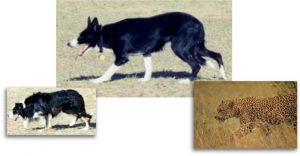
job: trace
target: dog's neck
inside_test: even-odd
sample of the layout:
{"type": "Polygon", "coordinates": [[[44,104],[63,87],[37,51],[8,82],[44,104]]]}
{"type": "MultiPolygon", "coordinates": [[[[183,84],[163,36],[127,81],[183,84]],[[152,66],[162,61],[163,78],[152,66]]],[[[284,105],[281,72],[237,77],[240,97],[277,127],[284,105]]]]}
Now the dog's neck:
{"type": "Polygon", "coordinates": [[[100,29],[99,32],[99,40],[97,44],[97,45],[99,48],[100,53],[104,52],[103,51],[103,38],[102,31],[102,27],[100,24],[99,29],[100,29]]]}

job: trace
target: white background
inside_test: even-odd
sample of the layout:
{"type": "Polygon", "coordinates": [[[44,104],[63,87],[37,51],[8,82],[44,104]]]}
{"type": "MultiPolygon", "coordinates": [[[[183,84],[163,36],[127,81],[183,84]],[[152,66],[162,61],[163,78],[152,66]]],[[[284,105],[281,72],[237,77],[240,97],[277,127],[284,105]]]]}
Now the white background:
{"type": "MultiPolygon", "coordinates": [[[[110,98],[98,99],[98,135],[92,138],[76,137],[5,137],[5,87],[54,87],[56,83],[56,53],[55,42],[56,38],[55,25],[56,20],[55,1],[51,0],[0,0],[0,66],[1,104],[0,118],[1,126],[0,144],[1,154],[18,155],[93,155],[128,155],[132,156],[149,155],[173,155],[229,155],[264,155],[268,154],[277,155],[298,155],[300,150],[198,150],[194,150],[192,146],[193,127],[192,114],[192,98],[138,98],[114,99],[110,98]]],[[[300,0],[233,0],[233,80],[300,80],[300,0]]]]}

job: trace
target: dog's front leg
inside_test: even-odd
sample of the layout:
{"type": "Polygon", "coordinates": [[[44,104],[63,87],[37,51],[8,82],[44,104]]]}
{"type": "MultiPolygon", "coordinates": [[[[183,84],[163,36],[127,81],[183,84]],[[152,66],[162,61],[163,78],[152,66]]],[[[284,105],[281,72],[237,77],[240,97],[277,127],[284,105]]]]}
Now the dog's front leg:
{"type": "Polygon", "coordinates": [[[151,55],[146,55],[148,56],[144,56],[144,60],[145,72],[144,78],[143,78],[138,81],[144,82],[149,81],[151,79],[152,71],[152,64],[151,55]]]}
{"type": "Polygon", "coordinates": [[[45,118],[46,118],[46,124],[44,130],[48,130],[48,129],[52,128],[52,121],[51,123],[52,118],[52,114],[48,114],[45,118]]]}
{"type": "Polygon", "coordinates": [[[91,80],[92,83],[102,83],[110,80],[113,75],[121,66],[118,66],[114,64],[112,64],[104,74],[99,78],[91,80]]]}
{"type": "Polygon", "coordinates": [[[25,129],[29,129],[28,128],[29,119],[27,118],[25,118],[23,122],[23,125],[25,129]]]}
{"type": "Polygon", "coordinates": [[[52,127],[52,114],[48,114],[48,124],[47,129],[53,128],[52,127]]]}

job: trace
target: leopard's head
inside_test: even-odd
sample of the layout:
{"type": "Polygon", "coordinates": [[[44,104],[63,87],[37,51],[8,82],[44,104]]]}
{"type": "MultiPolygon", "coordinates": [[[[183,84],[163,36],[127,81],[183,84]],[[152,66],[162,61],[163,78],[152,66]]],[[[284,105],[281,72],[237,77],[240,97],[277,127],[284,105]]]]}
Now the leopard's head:
{"type": "Polygon", "coordinates": [[[235,102],[231,100],[226,100],[228,101],[222,101],[220,105],[218,106],[217,110],[217,114],[215,115],[215,119],[221,122],[223,122],[228,119],[233,117],[237,117],[239,113],[239,108],[236,106],[235,102]]]}

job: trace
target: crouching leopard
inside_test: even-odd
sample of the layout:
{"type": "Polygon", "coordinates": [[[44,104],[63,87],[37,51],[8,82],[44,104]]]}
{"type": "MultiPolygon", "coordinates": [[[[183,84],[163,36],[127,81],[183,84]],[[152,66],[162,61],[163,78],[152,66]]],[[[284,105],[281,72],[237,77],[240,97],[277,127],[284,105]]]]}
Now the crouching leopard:
{"type": "Polygon", "coordinates": [[[240,122],[240,126],[238,130],[231,137],[231,138],[235,137],[240,138],[252,132],[252,130],[256,128],[260,128],[265,135],[269,135],[271,132],[269,126],[272,125],[278,125],[284,123],[292,125],[294,129],[295,133],[297,133],[297,94],[287,94],[285,95],[281,95],[273,97],[265,98],[258,98],[250,97],[241,99],[227,100],[221,102],[217,109],[217,114],[215,117],[218,121],[223,122],[230,118],[239,118],[240,122]]]}

